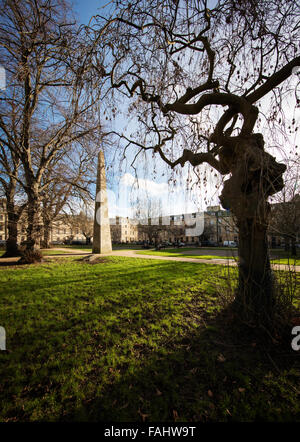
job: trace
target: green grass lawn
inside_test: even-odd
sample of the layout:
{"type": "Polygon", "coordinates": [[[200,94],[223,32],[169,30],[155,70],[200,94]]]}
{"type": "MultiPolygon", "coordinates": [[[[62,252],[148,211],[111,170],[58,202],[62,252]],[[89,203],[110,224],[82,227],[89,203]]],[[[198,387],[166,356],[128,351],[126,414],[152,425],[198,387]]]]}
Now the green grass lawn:
{"type": "MultiPolygon", "coordinates": [[[[226,302],[225,290],[228,273],[232,278],[232,285],[236,282],[237,269],[201,264],[116,257],[109,257],[96,264],[90,264],[75,258],[60,258],[38,265],[0,267],[0,325],[5,327],[7,335],[7,352],[0,352],[0,421],[175,421],[209,421],[300,420],[299,387],[299,355],[292,351],[289,342],[284,350],[270,352],[246,336],[239,336],[222,312],[226,302]]],[[[300,307],[300,293],[294,303],[300,307]]],[[[286,272],[278,272],[279,277],[285,278],[286,272]]]]}
{"type": "Polygon", "coordinates": [[[271,259],[272,264],[273,263],[280,264],[290,265],[292,266],[296,265],[300,265],[300,259],[291,257],[291,258],[273,259],[271,259]]]}

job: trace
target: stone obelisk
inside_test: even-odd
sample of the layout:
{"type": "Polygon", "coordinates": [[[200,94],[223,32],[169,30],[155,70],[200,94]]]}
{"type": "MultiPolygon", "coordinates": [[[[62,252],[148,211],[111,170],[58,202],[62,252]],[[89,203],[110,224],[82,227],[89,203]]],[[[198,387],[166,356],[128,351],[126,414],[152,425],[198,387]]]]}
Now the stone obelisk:
{"type": "Polygon", "coordinates": [[[109,219],[108,212],[108,203],[106,185],[105,164],[103,151],[101,150],[98,156],[97,182],[96,187],[95,213],[94,220],[93,241],[93,245],[92,254],[100,254],[109,253],[112,251],[111,236],[109,219]]]}

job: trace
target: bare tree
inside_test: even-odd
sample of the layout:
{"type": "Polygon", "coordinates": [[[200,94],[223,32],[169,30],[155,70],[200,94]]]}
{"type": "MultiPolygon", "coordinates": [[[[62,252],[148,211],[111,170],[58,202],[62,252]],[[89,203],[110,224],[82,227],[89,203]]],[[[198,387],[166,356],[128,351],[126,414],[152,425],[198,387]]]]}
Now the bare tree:
{"type": "Polygon", "coordinates": [[[99,91],[88,94],[85,85],[88,84],[87,71],[84,67],[84,63],[89,55],[88,47],[84,46],[81,35],[68,15],[69,5],[64,1],[5,0],[0,15],[0,43],[1,57],[7,72],[7,89],[1,101],[0,116],[1,143],[19,159],[23,168],[24,180],[18,179],[27,195],[28,202],[27,209],[28,216],[27,241],[27,248],[31,250],[39,248],[39,238],[41,230],[41,195],[48,189],[48,184],[43,178],[54,159],[60,156],[77,141],[91,133],[100,130],[99,120],[94,109],[99,97],[99,91]]]}
{"type": "Polygon", "coordinates": [[[90,200],[91,196],[90,189],[95,180],[95,172],[96,168],[95,161],[97,157],[98,146],[95,142],[99,138],[84,137],[80,143],[76,143],[64,154],[62,159],[56,157],[49,165],[43,179],[43,190],[41,195],[43,226],[43,247],[49,248],[50,232],[52,223],[61,215],[65,207],[69,205],[69,202],[75,199],[90,200]]]}
{"type": "MultiPolygon", "coordinates": [[[[123,103],[126,97],[131,98],[130,113],[136,112],[139,124],[136,137],[120,133],[123,144],[137,146],[138,152],[153,151],[172,169],[189,164],[195,168],[205,163],[226,177],[220,199],[224,208],[229,209],[235,217],[239,231],[239,284],[235,304],[240,316],[250,323],[264,327],[274,323],[275,301],[275,287],[269,259],[267,237],[270,209],[268,198],[284,187],[282,176],[287,166],[280,163],[267,151],[262,133],[255,133],[265,114],[270,127],[284,131],[287,118],[283,108],[284,98],[294,96],[296,83],[291,75],[300,64],[298,23],[299,9],[297,2],[254,0],[228,0],[218,1],[209,9],[207,0],[146,0],[129,2],[121,0],[114,2],[116,9],[115,17],[105,20],[110,27],[112,39],[109,57],[113,60],[110,75],[112,89],[120,91],[123,103]]],[[[99,23],[103,26],[104,17],[98,17],[99,23]]]]}
{"type": "Polygon", "coordinates": [[[216,230],[214,226],[215,225],[213,225],[206,223],[205,227],[204,225],[204,230],[202,234],[199,239],[200,239],[200,243],[201,242],[213,240],[216,236],[216,230]]]}
{"type": "Polygon", "coordinates": [[[169,219],[171,218],[166,216],[167,220],[164,219],[162,211],[162,203],[160,199],[152,197],[153,198],[143,198],[138,201],[136,205],[136,212],[135,219],[138,220],[138,228],[139,234],[147,238],[148,243],[154,243],[155,247],[158,247],[161,242],[166,235],[177,237],[184,235],[185,229],[182,221],[180,226],[169,219]]]}
{"type": "Polygon", "coordinates": [[[78,226],[79,230],[85,238],[86,239],[86,243],[87,245],[91,244],[91,239],[93,235],[93,217],[88,215],[87,213],[82,211],[77,215],[76,220],[76,225],[78,226]]]}
{"type": "Polygon", "coordinates": [[[72,209],[68,213],[64,213],[63,217],[61,218],[65,224],[69,225],[72,231],[77,231],[84,236],[86,241],[86,245],[91,244],[91,239],[93,235],[93,215],[88,206],[93,202],[89,201],[82,201],[81,208],[79,212],[80,213],[76,213],[76,209],[72,209]]]}

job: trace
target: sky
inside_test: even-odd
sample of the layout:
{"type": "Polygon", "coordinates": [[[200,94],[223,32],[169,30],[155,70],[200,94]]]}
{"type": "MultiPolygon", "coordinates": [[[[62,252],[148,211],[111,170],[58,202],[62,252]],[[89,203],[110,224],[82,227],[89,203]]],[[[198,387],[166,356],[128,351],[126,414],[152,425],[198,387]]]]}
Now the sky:
{"type": "Polygon", "coordinates": [[[109,0],[73,0],[74,10],[75,12],[78,16],[80,23],[85,24],[87,25],[90,19],[93,15],[97,14],[97,9],[104,6],[109,3],[109,0]]]}

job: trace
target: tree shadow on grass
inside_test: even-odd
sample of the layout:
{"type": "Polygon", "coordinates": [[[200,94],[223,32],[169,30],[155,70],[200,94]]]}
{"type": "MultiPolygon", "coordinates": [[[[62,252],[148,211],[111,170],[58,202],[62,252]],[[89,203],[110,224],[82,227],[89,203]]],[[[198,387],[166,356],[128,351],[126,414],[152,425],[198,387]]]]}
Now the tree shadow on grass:
{"type": "MultiPolygon", "coordinates": [[[[4,370],[15,386],[29,388],[28,393],[22,393],[17,403],[5,417],[17,420],[35,420],[34,400],[39,400],[38,419],[62,421],[117,422],[166,422],[275,421],[300,421],[298,384],[300,373],[300,354],[292,351],[289,340],[272,348],[257,340],[255,334],[250,334],[237,324],[229,308],[214,316],[203,312],[196,328],[183,327],[176,336],[166,333],[156,348],[146,334],[145,340],[136,340],[131,357],[124,361],[121,356],[105,361],[106,355],[97,350],[97,335],[92,343],[75,336],[83,328],[78,324],[65,321],[52,330],[52,335],[47,336],[47,325],[36,334],[29,331],[23,335],[19,344],[25,352],[20,369],[24,380],[18,383],[13,381],[12,365],[4,370]],[[69,384],[67,396],[61,378],[56,378],[59,372],[64,373],[65,382],[73,381],[69,384]],[[30,400],[29,408],[23,411],[20,404],[30,400]],[[85,367],[88,357],[94,357],[93,364],[85,367]],[[84,349],[91,344],[93,352],[84,349]],[[63,333],[68,325],[70,334],[63,333]],[[34,351],[38,351],[35,362],[34,351]],[[81,345],[84,351],[78,352],[81,345]]],[[[122,348],[122,338],[115,342],[106,344],[122,348]]],[[[8,363],[11,355],[5,355],[5,359],[8,363]]],[[[20,360],[16,354],[16,361],[18,368],[20,360]]],[[[87,322],[87,318],[81,318],[82,324],[87,322]]],[[[15,350],[9,346],[13,356],[15,350]]],[[[159,321],[160,313],[154,318],[159,321]]],[[[108,330],[110,337],[113,329],[108,330]]]]}
{"type": "MultiPolygon", "coordinates": [[[[26,300],[20,297],[19,313],[8,311],[7,326],[13,321],[19,326],[9,346],[12,356],[5,354],[7,365],[6,371],[11,380],[6,383],[10,411],[3,415],[18,420],[107,421],[126,422],[151,421],[213,421],[270,420],[281,421],[300,420],[297,386],[299,379],[299,352],[292,352],[289,339],[281,346],[270,348],[257,341],[255,334],[250,335],[236,323],[230,309],[217,313],[215,306],[210,313],[211,302],[214,298],[208,288],[206,279],[216,270],[211,266],[205,266],[205,274],[200,273],[201,267],[183,263],[179,270],[175,263],[165,262],[155,266],[156,272],[150,273],[152,262],[142,261],[128,268],[118,267],[94,266],[92,275],[77,269],[76,279],[73,271],[65,281],[64,273],[51,275],[53,285],[69,285],[68,298],[60,300],[65,291],[51,292],[43,305],[36,302],[29,289],[26,300]],[[196,276],[203,279],[194,292],[194,282],[186,283],[185,275],[193,268],[198,272],[196,276]],[[22,390],[18,398],[10,399],[16,385],[22,390]],[[163,279],[157,282],[157,271],[165,273],[163,279]],[[184,310],[176,309],[176,305],[184,305],[184,310]],[[98,271],[103,279],[98,283],[98,271]],[[59,297],[51,301],[53,293],[59,297]],[[80,287],[85,287],[85,292],[80,293],[80,287]],[[175,290],[165,290],[169,285],[175,290]],[[71,288],[75,282],[76,292],[71,288]],[[29,302],[24,311],[24,302],[29,302]],[[143,282],[147,283],[143,290],[143,282]]],[[[35,280],[27,279],[33,289],[39,280],[38,274],[35,280]]]]}
{"type": "Polygon", "coordinates": [[[193,421],[204,422],[237,421],[300,421],[298,380],[300,375],[300,355],[292,351],[289,340],[273,347],[258,342],[255,335],[245,334],[245,329],[232,320],[231,308],[208,320],[205,326],[201,325],[193,332],[172,341],[172,336],[159,350],[151,351],[152,346],[136,349],[136,363],[131,366],[117,365],[110,367],[111,383],[101,389],[101,372],[96,369],[90,374],[92,382],[99,387],[100,392],[94,397],[86,397],[75,411],[64,416],[63,420],[73,421],[132,422],[182,422],[193,421]]]}
{"type": "Polygon", "coordinates": [[[0,261],[0,266],[2,267],[6,267],[19,266],[18,261],[0,261]]]}

